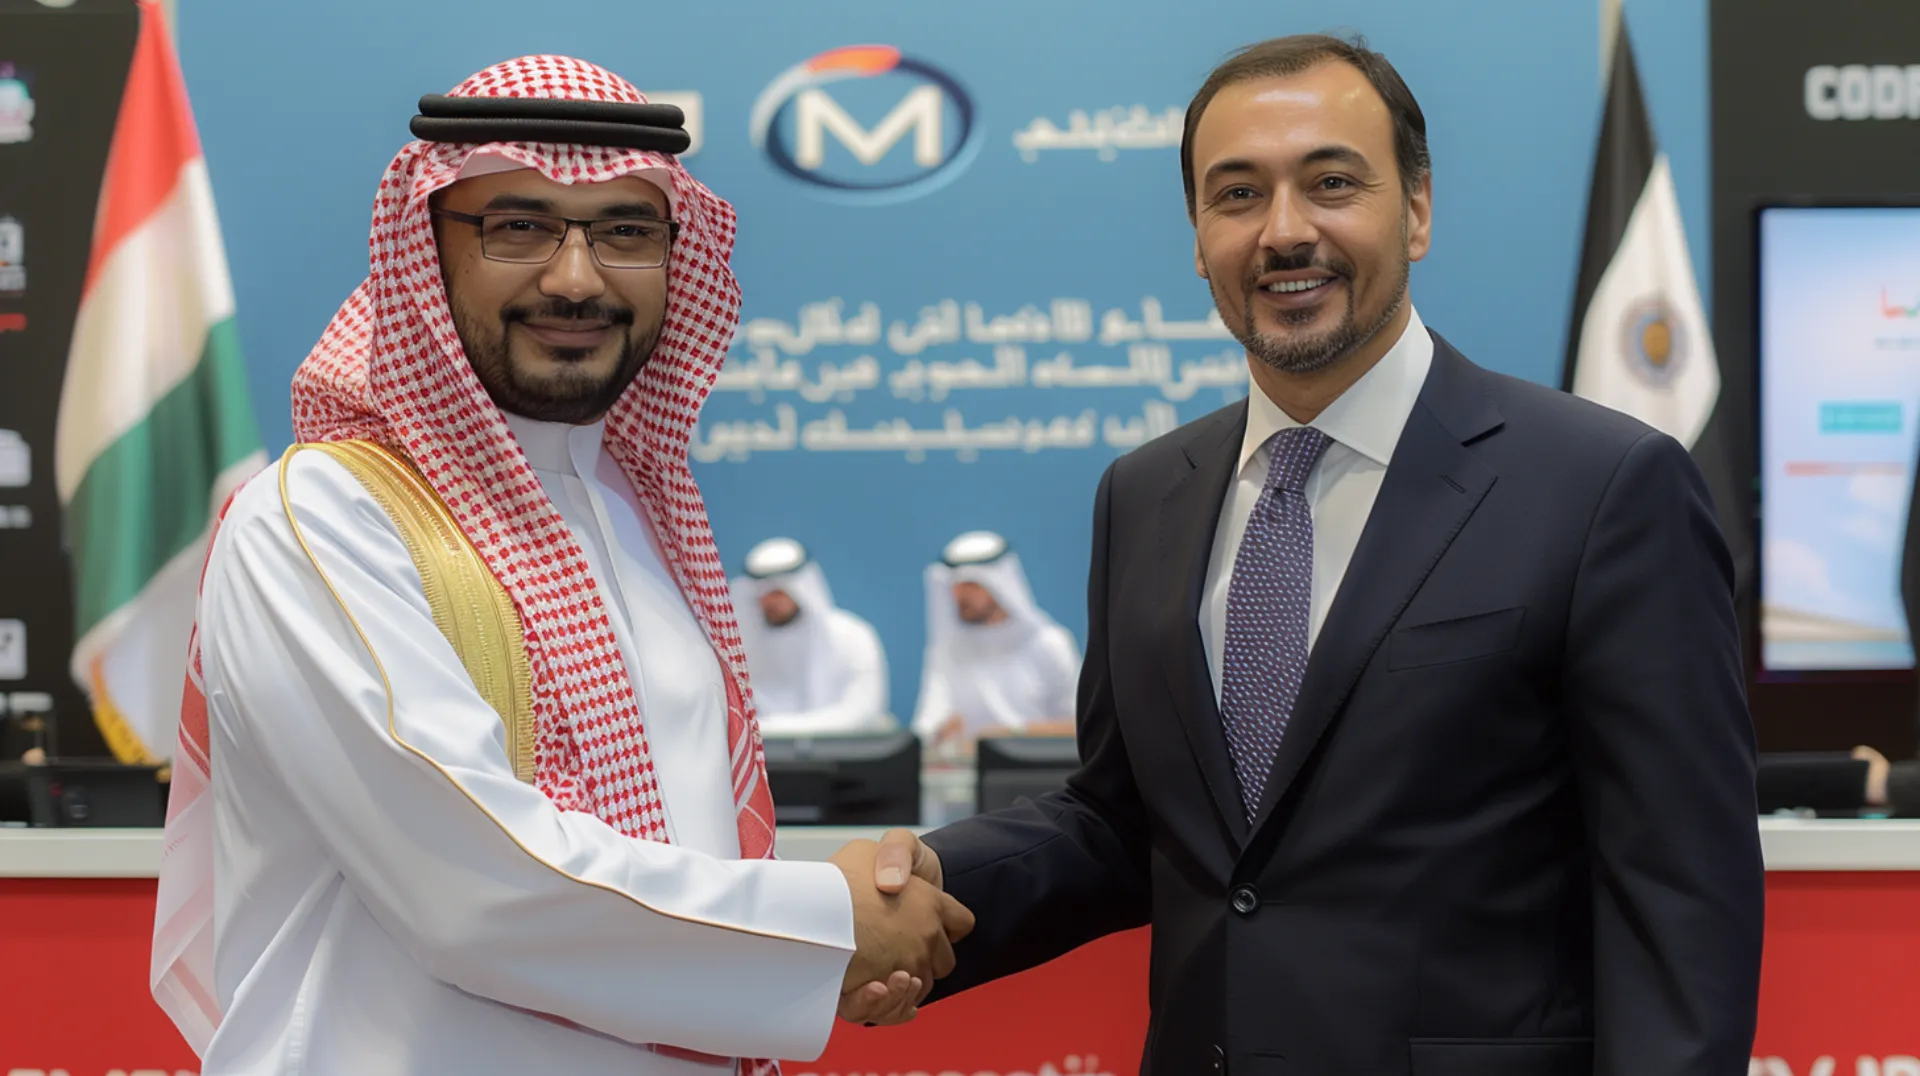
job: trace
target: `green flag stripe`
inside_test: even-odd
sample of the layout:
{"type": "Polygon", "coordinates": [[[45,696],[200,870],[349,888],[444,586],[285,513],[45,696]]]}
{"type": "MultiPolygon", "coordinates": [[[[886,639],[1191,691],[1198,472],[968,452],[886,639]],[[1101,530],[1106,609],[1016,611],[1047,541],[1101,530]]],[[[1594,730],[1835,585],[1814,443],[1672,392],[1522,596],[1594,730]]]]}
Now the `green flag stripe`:
{"type": "Polygon", "coordinates": [[[216,507],[208,504],[218,475],[262,446],[245,387],[234,320],[229,318],[210,326],[198,363],[186,379],[159,400],[141,423],[116,439],[87,470],[66,513],[76,591],[76,638],[82,637],[109,614],[134,599],[160,569],[203,534],[216,507]]]}

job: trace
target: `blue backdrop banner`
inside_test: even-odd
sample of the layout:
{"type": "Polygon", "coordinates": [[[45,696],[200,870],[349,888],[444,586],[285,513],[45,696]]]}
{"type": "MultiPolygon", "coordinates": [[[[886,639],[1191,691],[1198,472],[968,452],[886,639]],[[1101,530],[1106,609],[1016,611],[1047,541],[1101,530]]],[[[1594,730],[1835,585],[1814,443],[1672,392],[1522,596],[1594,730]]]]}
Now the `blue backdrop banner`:
{"type": "MultiPolygon", "coordinates": [[[[993,0],[945,7],[852,0],[830,4],[713,3],[636,7],[616,0],[476,1],[431,13],[365,0],[314,6],[202,0],[181,6],[183,53],[231,246],[244,342],[268,440],[286,441],[286,379],[364,269],[367,214],[380,170],[403,139],[415,100],[509,55],[562,51],[605,65],[688,112],[697,140],[687,165],[741,212],[736,264],[747,298],[742,328],[694,443],[696,466],[729,570],[762,537],[791,535],[816,553],[841,604],[875,623],[888,649],[896,714],[911,713],[925,636],[921,571],[959,531],[997,529],[1020,551],[1039,604],[1082,639],[1091,496],[1101,470],[1121,453],[1246,394],[1246,364],[1196,273],[1177,160],[1184,106],[1209,69],[1235,47],[1279,33],[1361,30],[1396,63],[1428,112],[1435,165],[1435,253],[1414,272],[1413,296],[1425,320],[1485,366],[1548,382],[1558,375],[1599,103],[1598,17],[1594,4],[1499,0],[1471,4],[1352,0],[1303,15],[1241,0],[1051,4],[993,0]]],[[[1670,149],[1695,250],[1704,253],[1704,17],[1701,2],[1627,4],[1663,143],[1670,149]]]]}

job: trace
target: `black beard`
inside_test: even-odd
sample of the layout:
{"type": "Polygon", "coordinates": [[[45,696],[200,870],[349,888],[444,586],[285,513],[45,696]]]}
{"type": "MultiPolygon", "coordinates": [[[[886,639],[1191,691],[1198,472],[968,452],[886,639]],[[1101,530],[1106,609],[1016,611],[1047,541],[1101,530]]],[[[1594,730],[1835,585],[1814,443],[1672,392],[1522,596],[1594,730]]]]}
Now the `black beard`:
{"type": "MultiPolygon", "coordinates": [[[[1377,318],[1363,328],[1356,320],[1352,282],[1356,269],[1349,263],[1336,259],[1317,259],[1309,252],[1293,255],[1269,254],[1263,266],[1247,274],[1243,282],[1244,318],[1228,327],[1247,353],[1278,372],[1303,375],[1331,367],[1375,337],[1395,317],[1405,302],[1408,290],[1411,262],[1406,249],[1407,220],[1403,213],[1398,277],[1392,297],[1377,318]],[[1266,273],[1310,269],[1320,269],[1348,282],[1345,308],[1339,322],[1323,332],[1309,336],[1279,337],[1259,332],[1254,323],[1255,280],[1266,273]]],[[[1309,322],[1319,311],[1282,312],[1282,320],[1309,322]]]]}
{"type": "MultiPolygon", "coordinates": [[[[591,422],[609,411],[649,360],[661,331],[658,321],[643,333],[636,333],[634,311],[595,299],[577,303],[552,297],[535,310],[520,306],[504,307],[492,320],[457,302],[450,303],[457,333],[470,363],[492,401],[505,412],[540,421],[571,424],[591,422]],[[506,337],[509,326],[534,316],[609,322],[621,328],[622,362],[605,378],[570,372],[534,381],[525,378],[511,361],[506,337]]],[[[591,353],[588,349],[551,348],[551,352],[567,362],[583,360],[591,353]]]]}

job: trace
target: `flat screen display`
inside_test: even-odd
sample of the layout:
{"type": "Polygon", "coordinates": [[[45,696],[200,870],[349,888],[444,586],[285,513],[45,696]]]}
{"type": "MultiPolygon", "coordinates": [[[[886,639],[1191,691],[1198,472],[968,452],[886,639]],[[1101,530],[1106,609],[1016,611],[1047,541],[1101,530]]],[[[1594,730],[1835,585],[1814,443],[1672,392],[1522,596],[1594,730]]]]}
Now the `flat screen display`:
{"type": "Polygon", "coordinates": [[[1908,670],[1915,661],[1900,592],[1901,567],[1920,416],[1920,207],[1795,207],[1763,208],[1758,219],[1761,514],[1761,663],[1767,672],[1782,674],[1908,670]]]}

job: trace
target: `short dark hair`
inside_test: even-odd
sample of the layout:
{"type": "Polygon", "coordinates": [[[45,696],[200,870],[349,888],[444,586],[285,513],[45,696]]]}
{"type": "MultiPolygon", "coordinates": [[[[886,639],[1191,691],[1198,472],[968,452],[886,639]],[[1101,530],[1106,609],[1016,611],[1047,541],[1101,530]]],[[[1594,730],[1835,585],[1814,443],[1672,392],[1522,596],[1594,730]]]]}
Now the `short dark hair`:
{"type": "Polygon", "coordinates": [[[1356,36],[1350,40],[1323,34],[1302,34],[1268,40],[1240,49],[1213,70],[1197,92],[1187,110],[1181,149],[1181,166],[1187,206],[1190,218],[1196,210],[1196,180],[1192,155],[1194,137],[1205,109],[1224,87],[1255,79],[1292,76],[1328,62],[1343,62],[1361,71],[1386,104],[1393,122],[1396,161],[1405,191],[1412,193],[1431,170],[1424,114],[1410,89],[1385,56],[1368,48],[1364,38],[1356,36]]]}

